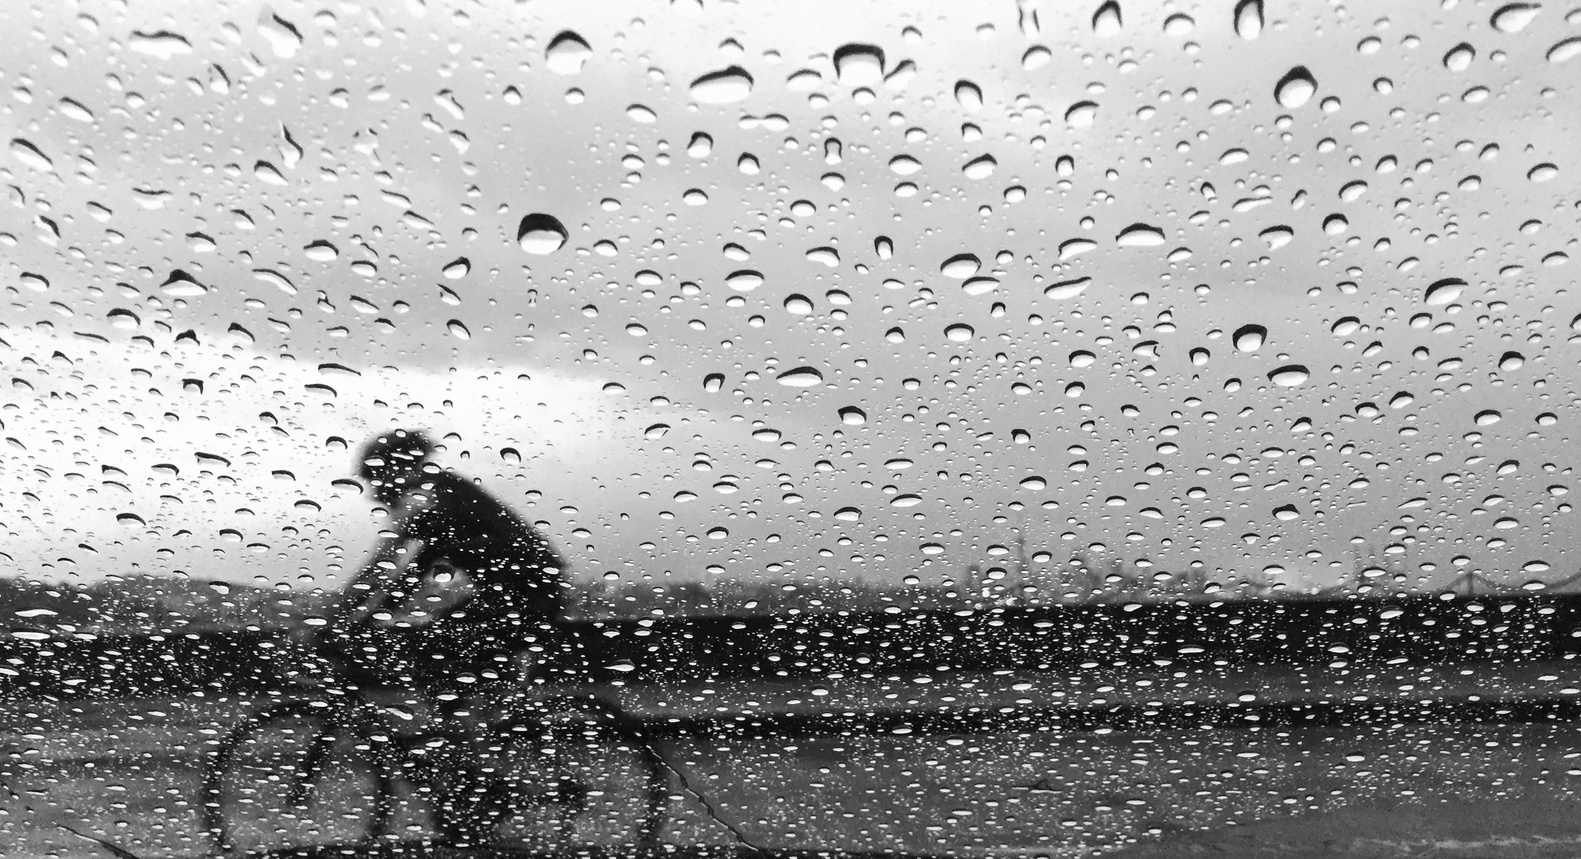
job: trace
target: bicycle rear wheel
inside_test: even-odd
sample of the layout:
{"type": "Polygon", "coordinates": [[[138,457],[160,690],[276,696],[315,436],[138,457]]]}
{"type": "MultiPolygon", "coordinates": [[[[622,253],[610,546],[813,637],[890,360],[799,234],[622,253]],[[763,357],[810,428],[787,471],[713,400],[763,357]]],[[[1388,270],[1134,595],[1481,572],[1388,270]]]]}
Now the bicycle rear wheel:
{"type": "Polygon", "coordinates": [[[558,698],[535,703],[533,716],[502,727],[492,734],[484,769],[485,780],[502,795],[492,797],[493,845],[514,850],[566,852],[646,851],[656,846],[662,825],[668,782],[660,761],[634,720],[613,705],[590,698],[558,698]]]}
{"type": "Polygon", "coordinates": [[[204,823],[218,851],[227,854],[267,853],[367,843],[385,830],[392,812],[392,784],[376,757],[372,738],[347,709],[316,707],[310,702],[287,702],[266,709],[245,719],[220,744],[205,775],[204,823]]]}

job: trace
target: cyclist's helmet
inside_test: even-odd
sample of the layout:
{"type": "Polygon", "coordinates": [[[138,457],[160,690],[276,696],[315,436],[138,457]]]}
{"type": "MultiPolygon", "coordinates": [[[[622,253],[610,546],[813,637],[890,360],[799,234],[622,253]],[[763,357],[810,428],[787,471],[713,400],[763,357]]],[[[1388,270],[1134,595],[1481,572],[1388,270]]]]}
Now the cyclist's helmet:
{"type": "Polygon", "coordinates": [[[378,480],[393,473],[399,473],[421,468],[434,451],[434,444],[419,430],[395,429],[391,431],[381,432],[364,444],[358,457],[358,475],[366,480],[378,480]]]}

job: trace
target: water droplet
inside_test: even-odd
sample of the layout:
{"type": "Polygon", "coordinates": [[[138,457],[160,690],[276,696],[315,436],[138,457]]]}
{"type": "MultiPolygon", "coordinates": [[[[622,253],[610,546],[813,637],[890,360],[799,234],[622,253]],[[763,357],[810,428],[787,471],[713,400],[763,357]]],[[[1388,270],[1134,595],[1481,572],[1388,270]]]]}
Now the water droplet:
{"type": "Polygon", "coordinates": [[[1490,19],[1490,24],[1496,29],[1504,33],[1517,33],[1526,27],[1540,11],[1540,4],[1519,2],[1504,5],[1494,12],[1490,19]]]}
{"type": "Polygon", "coordinates": [[[1065,241],[1060,244],[1058,253],[1060,261],[1064,261],[1097,248],[1097,243],[1091,240],[1078,238],[1065,241]]]}
{"type": "Polygon", "coordinates": [[[648,335],[648,329],[640,323],[633,322],[626,325],[626,330],[629,335],[635,337],[642,337],[648,335]]]}
{"type": "Polygon", "coordinates": [[[1300,513],[1297,507],[1291,503],[1274,508],[1273,513],[1274,517],[1280,521],[1291,521],[1300,518],[1300,513]]]}
{"type": "Polygon", "coordinates": [[[1069,363],[1071,367],[1079,369],[1085,368],[1094,364],[1096,360],[1095,354],[1086,350],[1074,350],[1068,357],[1069,363]]]}
{"type": "Polygon", "coordinates": [[[634,103],[627,107],[626,112],[629,118],[636,122],[644,124],[650,124],[657,121],[657,116],[653,110],[644,105],[634,103]]]}
{"type": "Polygon", "coordinates": [[[1046,479],[1040,476],[1030,476],[1023,479],[1018,483],[1021,488],[1037,491],[1045,489],[1047,485],[1046,479]]]}
{"type": "Polygon", "coordinates": [[[1121,10],[1117,0],[1106,0],[1093,15],[1091,23],[1093,32],[1100,37],[1106,37],[1116,35],[1122,31],[1123,26],[1121,10]]]}
{"type": "Polygon", "coordinates": [[[886,331],[885,336],[886,341],[895,344],[903,343],[905,340],[905,335],[904,330],[900,327],[896,326],[891,328],[886,331]]]}
{"type": "MultiPolygon", "coordinates": [[[[50,281],[44,276],[30,272],[23,272],[20,276],[20,281],[23,287],[35,292],[44,292],[48,290],[50,286],[50,281]]],[[[1580,316],[1577,320],[1581,320],[1580,316]]],[[[1580,326],[1577,330],[1581,330],[1580,326]]]]}
{"type": "Polygon", "coordinates": [[[1268,375],[1269,380],[1281,387],[1292,387],[1300,385],[1307,381],[1310,376],[1310,372],[1305,366],[1297,364],[1284,366],[1272,371],[1268,375]]]}
{"type": "Polygon", "coordinates": [[[1052,52],[1045,45],[1033,45],[1022,55],[1022,68],[1027,71],[1032,71],[1048,65],[1052,60],[1052,52]]]}
{"type": "Polygon", "coordinates": [[[892,258],[893,254],[893,243],[891,239],[886,236],[879,236],[874,241],[874,250],[876,255],[882,260],[888,260],[892,258]]]}
{"type": "Polygon", "coordinates": [[[997,166],[997,160],[991,155],[983,155],[964,164],[962,171],[968,179],[979,180],[987,178],[992,175],[997,166]]]}
{"type": "Polygon", "coordinates": [[[970,340],[975,333],[974,328],[970,325],[963,323],[957,323],[947,326],[944,330],[945,335],[951,342],[966,342],[970,340]]]}
{"type": "Polygon", "coordinates": [[[552,253],[560,249],[568,239],[568,232],[558,219],[550,215],[542,213],[532,213],[522,218],[518,228],[518,241],[522,250],[530,254],[543,255],[552,253]]]}
{"type": "Polygon", "coordinates": [[[867,414],[861,408],[853,406],[849,406],[838,409],[838,413],[843,424],[851,426],[859,426],[865,424],[867,419],[867,414]]]}
{"type": "Polygon", "coordinates": [[[822,76],[818,71],[810,69],[801,69],[788,76],[786,83],[788,88],[794,91],[803,92],[815,89],[822,81],[822,76]]]}
{"type": "Polygon", "coordinates": [[[1263,28],[1264,20],[1263,0],[1240,0],[1234,10],[1234,24],[1235,30],[1240,37],[1246,40],[1254,40],[1259,36],[1263,28]]]}
{"type": "Polygon", "coordinates": [[[1317,83],[1305,66],[1296,66],[1286,73],[1277,83],[1274,91],[1275,97],[1279,104],[1288,109],[1295,109],[1304,105],[1315,94],[1317,83]]]}
{"type": "Polygon", "coordinates": [[[94,118],[92,112],[79,102],[68,97],[62,97],[59,102],[59,107],[62,115],[79,122],[92,122],[94,118]]]}
{"type": "Polygon", "coordinates": [[[469,258],[464,257],[460,257],[443,267],[442,272],[445,277],[451,279],[458,279],[467,275],[470,271],[471,266],[469,258]]]}
{"type": "Polygon", "coordinates": [[[470,340],[470,332],[466,325],[459,320],[452,319],[447,322],[447,328],[451,334],[461,340],[470,340]]]}
{"type": "Polygon", "coordinates": [[[691,157],[700,159],[710,154],[713,144],[712,136],[702,132],[695,132],[691,138],[686,151],[691,157]]]}
{"type": "Polygon", "coordinates": [[[1451,277],[1438,280],[1428,286],[1424,294],[1425,303],[1431,306],[1442,306],[1447,305],[1457,300],[1468,285],[1464,279],[1451,277]]]}
{"type": "Polygon", "coordinates": [[[1275,250],[1287,244],[1293,240],[1293,230],[1287,226],[1281,225],[1263,229],[1258,236],[1268,243],[1270,250],[1275,250]]]}
{"type": "Polygon", "coordinates": [[[1548,181],[1554,178],[1558,175],[1559,171],[1558,167],[1551,163],[1542,163],[1535,166],[1528,171],[1527,176],[1530,181],[1537,182],[1543,182],[1548,181]]]}
{"type": "Polygon", "coordinates": [[[338,248],[327,241],[317,240],[304,247],[304,253],[309,259],[320,262],[329,262],[335,260],[338,256],[338,248]]]}
{"type": "Polygon", "coordinates": [[[798,315],[807,315],[812,313],[814,309],[813,302],[806,296],[799,294],[793,294],[786,297],[783,303],[784,309],[788,312],[798,315]]]}
{"type": "Polygon", "coordinates": [[[52,172],[54,168],[53,162],[46,156],[31,142],[22,138],[16,138],[10,141],[10,150],[16,158],[27,167],[42,172],[52,172]]]}
{"type": "Polygon", "coordinates": [[[987,276],[971,277],[964,281],[962,285],[963,292],[970,296],[978,296],[994,291],[1001,282],[996,278],[987,276]]]}
{"type": "Polygon", "coordinates": [[[975,254],[963,253],[951,257],[944,262],[940,268],[941,273],[948,277],[959,279],[964,279],[975,275],[981,266],[981,260],[975,254]]]}
{"type": "Polygon", "coordinates": [[[1122,247],[1148,247],[1162,245],[1165,241],[1164,233],[1160,228],[1142,223],[1135,223],[1123,229],[1116,237],[1117,244],[1122,247]]]}
{"type": "Polygon", "coordinates": [[[270,43],[272,51],[276,57],[289,59],[294,56],[303,43],[303,37],[295,25],[272,11],[269,7],[264,6],[256,22],[257,30],[270,43]]]}
{"type": "Polygon", "coordinates": [[[703,385],[705,392],[712,393],[716,393],[721,390],[725,379],[724,375],[719,373],[710,373],[705,376],[703,385]]]}
{"type": "Polygon", "coordinates": [[[1093,124],[1099,107],[1095,102],[1084,100],[1072,104],[1067,110],[1064,117],[1066,122],[1076,127],[1087,127],[1093,124]]]}
{"type": "Polygon", "coordinates": [[[1345,233],[1349,227],[1348,219],[1342,215],[1338,214],[1331,214],[1324,219],[1323,228],[1326,234],[1331,235],[1339,235],[1345,233]]]}
{"type": "Polygon", "coordinates": [[[1195,24],[1194,19],[1187,15],[1177,13],[1167,18],[1163,25],[1163,30],[1166,35],[1173,37],[1180,38],[1190,34],[1194,30],[1195,24]]]}
{"type": "Polygon", "coordinates": [[[1581,37],[1572,37],[1559,41],[1550,48],[1546,56],[1549,62],[1562,63],[1581,55],[1581,37]]]}
{"type": "Polygon", "coordinates": [[[1476,54],[1475,49],[1468,43],[1462,42],[1446,52],[1442,61],[1444,66],[1452,72],[1460,72],[1468,69],[1476,54]]]}
{"type": "Polygon", "coordinates": [[[175,33],[163,30],[150,33],[134,31],[129,40],[129,47],[134,51],[163,60],[169,60],[178,55],[184,55],[192,52],[192,46],[185,37],[175,33]]]}
{"type": "Polygon", "coordinates": [[[254,170],[255,178],[272,185],[283,186],[289,183],[275,166],[269,162],[260,160],[255,163],[254,170]]]}
{"type": "Polygon", "coordinates": [[[901,155],[893,157],[887,164],[893,173],[904,176],[913,174],[920,170],[922,166],[918,160],[908,155],[901,155]]]}
{"type": "Polygon", "coordinates": [[[546,64],[550,71],[562,75],[571,75],[579,73],[588,59],[592,56],[591,48],[585,40],[575,32],[567,30],[556,35],[550,43],[545,52],[546,64]]]}
{"type": "Polygon", "coordinates": [[[281,273],[272,269],[254,269],[253,273],[258,280],[274,286],[289,295],[297,295],[297,289],[293,283],[281,273]]]}
{"type": "Polygon", "coordinates": [[[1368,189],[1368,183],[1360,180],[1354,180],[1343,185],[1340,190],[1339,195],[1342,200],[1346,202],[1351,202],[1361,197],[1368,189]]]}
{"type": "Polygon", "coordinates": [[[165,294],[175,297],[191,297],[203,295],[209,291],[207,286],[203,285],[188,273],[180,269],[174,269],[160,287],[165,294]]]}
{"type": "Polygon", "coordinates": [[[725,282],[730,288],[741,292],[749,292],[761,286],[764,281],[762,274],[754,270],[739,270],[727,275],[725,282]]]}
{"type": "Polygon", "coordinates": [[[808,260],[819,263],[831,268],[838,267],[840,260],[838,252],[834,249],[830,247],[820,247],[807,250],[805,255],[808,260]]]}
{"type": "Polygon", "coordinates": [[[955,84],[954,95],[959,105],[968,112],[976,112],[982,108],[983,104],[981,89],[974,83],[966,80],[960,80],[955,84]]]}
{"type": "Polygon", "coordinates": [[[1360,322],[1357,317],[1347,316],[1336,321],[1331,328],[1333,334],[1344,337],[1353,334],[1360,329],[1360,322]]]}
{"type": "Polygon", "coordinates": [[[1249,324],[1240,327],[1233,333],[1233,341],[1237,349],[1242,352],[1254,353],[1260,350],[1267,337],[1267,329],[1263,325],[1249,324]]]}
{"type": "Polygon", "coordinates": [[[810,387],[823,382],[823,375],[818,369],[808,366],[803,366],[780,373],[775,379],[779,384],[791,387],[810,387]]]}
{"type": "Polygon", "coordinates": [[[884,76],[885,56],[883,50],[871,44],[849,43],[842,46],[835,51],[833,58],[837,76],[841,84],[850,87],[867,87],[880,83],[884,76]]]}
{"type": "Polygon", "coordinates": [[[890,506],[898,508],[908,508],[919,504],[923,501],[919,496],[912,494],[902,494],[896,496],[890,500],[890,506]]]}
{"type": "Polygon", "coordinates": [[[694,100],[707,104],[726,104],[741,101],[749,96],[753,88],[754,80],[746,71],[738,66],[731,66],[726,69],[709,73],[695,79],[690,86],[690,94],[694,100]]]}
{"type": "Polygon", "coordinates": [[[1506,351],[1501,357],[1498,365],[1501,370],[1508,372],[1516,370],[1523,366],[1525,359],[1521,353],[1513,351],[1506,351]]]}
{"type": "Polygon", "coordinates": [[[1502,418],[1502,414],[1496,410],[1489,409],[1480,411],[1475,415],[1474,420],[1477,426],[1490,426],[1499,422],[1502,418]]]}
{"type": "Polygon", "coordinates": [[[1081,277],[1055,283],[1047,287],[1044,291],[1044,297],[1056,300],[1065,300],[1076,297],[1085,291],[1091,283],[1091,277],[1081,277]]]}

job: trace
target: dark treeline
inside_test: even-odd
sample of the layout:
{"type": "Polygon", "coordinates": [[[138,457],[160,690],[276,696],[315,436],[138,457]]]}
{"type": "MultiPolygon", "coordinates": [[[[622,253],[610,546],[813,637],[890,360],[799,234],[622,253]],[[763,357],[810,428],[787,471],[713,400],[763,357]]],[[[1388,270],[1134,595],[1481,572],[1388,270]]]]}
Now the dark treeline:
{"type": "MultiPolygon", "coordinates": [[[[660,683],[691,680],[869,678],[957,671],[1007,670],[1026,671],[1323,664],[1367,666],[1393,661],[1416,663],[1568,659],[1581,649],[1581,597],[1554,595],[1463,597],[1444,595],[1373,599],[1143,603],[938,610],[891,608],[882,611],[584,620],[574,624],[583,654],[596,679],[660,683]]],[[[179,694],[195,690],[255,690],[280,685],[297,658],[276,645],[288,628],[276,625],[258,628],[129,635],[15,629],[0,645],[0,696],[122,696],[179,694]]]]}

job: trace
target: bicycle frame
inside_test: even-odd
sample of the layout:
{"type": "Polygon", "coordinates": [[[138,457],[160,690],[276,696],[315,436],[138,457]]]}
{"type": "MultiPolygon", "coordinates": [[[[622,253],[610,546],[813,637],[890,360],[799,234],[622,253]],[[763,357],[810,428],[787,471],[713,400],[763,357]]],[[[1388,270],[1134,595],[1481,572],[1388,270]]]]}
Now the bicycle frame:
{"type": "Polygon", "coordinates": [[[298,688],[319,693],[306,699],[284,699],[246,718],[220,745],[205,777],[205,816],[220,852],[233,853],[241,846],[231,843],[236,819],[227,805],[226,777],[239,765],[237,759],[266,747],[253,748],[271,724],[291,724],[280,720],[322,719],[311,739],[285,731],[294,741],[307,740],[302,756],[276,772],[261,762],[270,782],[287,781],[283,809],[305,808],[324,779],[337,743],[352,739],[353,753],[371,767],[373,804],[360,812],[368,819],[361,841],[383,837],[400,784],[411,785],[417,794],[430,794],[435,825],[445,834],[447,815],[440,791],[449,775],[462,785],[489,770],[474,740],[509,760],[528,762],[526,773],[495,774],[496,785],[485,793],[484,802],[500,804],[495,820],[510,814],[558,819],[565,830],[614,828],[619,839],[651,847],[661,826],[667,767],[631,717],[617,705],[594,695],[534,697],[512,695],[500,704],[503,711],[530,700],[534,704],[490,725],[485,736],[472,737],[432,726],[414,732],[366,687],[351,682],[336,655],[315,647],[304,659],[294,659],[284,677],[298,688]],[[614,795],[635,787],[637,796],[621,801],[607,800],[602,813],[590,807],[589,796],[604,797],[605,791],[588,791],[588,779],[614,778],[614,795]],[[609,753],[621,774],[576,769],[576,760],[597,760],[609,753]],[[571,756],[558,756],[532,752],[558,743],[571,756]],[[455,749],[439,761],[427,752],[448,744],[455,749]]]}

